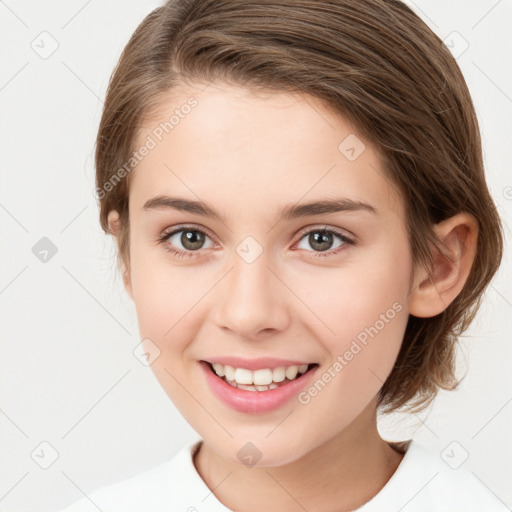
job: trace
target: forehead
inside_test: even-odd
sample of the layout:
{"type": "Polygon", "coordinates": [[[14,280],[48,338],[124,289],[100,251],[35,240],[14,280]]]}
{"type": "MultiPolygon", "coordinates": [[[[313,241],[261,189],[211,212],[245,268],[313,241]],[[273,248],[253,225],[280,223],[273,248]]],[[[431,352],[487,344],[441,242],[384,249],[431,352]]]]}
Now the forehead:
{"type": "Polygon", "coordinates": [[[130,188],[130,201],[141,207],[147,199],[160,194],[180,195],[214,204],[221,204],[224,210],[231,208],[257,213],[267,213],[271,203],[276,205],[276,214],[280,204],[331,197],[344,197],[373,204],[377,209],[401,213],[401,201],[397,189],[385,174],[375,147],[359,133],[346,119],[329,111],[321,101],[313,97],[287,92],[256,91],[222,83],[188,85],[173,90],[151,114],[139,131],[135,147],[152,146],[133,172],[130,188]]]}

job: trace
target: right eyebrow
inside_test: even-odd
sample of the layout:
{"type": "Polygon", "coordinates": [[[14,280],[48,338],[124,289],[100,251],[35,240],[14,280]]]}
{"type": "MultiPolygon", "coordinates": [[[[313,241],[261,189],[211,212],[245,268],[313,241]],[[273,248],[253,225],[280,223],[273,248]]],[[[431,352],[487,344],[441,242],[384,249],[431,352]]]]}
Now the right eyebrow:
{"type": "Polygon", "coordinates": [[[160,195],[150,199],[144,203],[143,210],[147,211],[155,209],[174,209],[179,211],[183,211],[199,215],[216,219],[225,223],[225,217],[203,202],[174,197],[160,195]]]}

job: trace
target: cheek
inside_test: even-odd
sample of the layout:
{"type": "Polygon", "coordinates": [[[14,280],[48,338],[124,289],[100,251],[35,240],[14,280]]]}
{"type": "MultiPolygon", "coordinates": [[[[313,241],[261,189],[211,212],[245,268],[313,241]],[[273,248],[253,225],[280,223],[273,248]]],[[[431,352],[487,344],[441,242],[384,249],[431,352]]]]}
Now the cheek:
{"type": "Polygon", "coordinates": [[[190,322],[197,322],[195,306],[199,303],[214,283],[213,276],[200,274],[191,267],[181,266],[174,266],[167,261],[165,255],[159,255],[157,259],[149,251],[135,250],[132,258],[131,275],[133,293],[141,336],[150,338],[167,350],[177,350],[181,348],[179,342],[182,337],[176,334],[190,328],[190,322]],[[211,284],[207,277],[211,277],[211,284]],[[173,343],[166,343],[172,339],[173,343]]]}
{"type": "Polygon", "coordinates": [[[141,339],[150,339],[158,349],[158,357],[151,363],[151,369],[160,384],[173,403],[192,424],[197,422],[195,406],[186,390],[190,390],[190,373],[193,369],[188,351],[202,322],[200,305],[202,299],[214,283],[213,276],[200,275],[191,268],[174,266],[167,261],[165,255],[156,257],[149,251],[135,249],[132,258],[132,287],[141,339]]]}
{"type": "Polygon", "coordinates": [[[353,276],[355,288],[335,293],[331,290],[328,296],[332,299],[316,306],[323,312],[324,318],[335,334],[329,333],[324,325],[319,326],[315,334],[328,354],[321,371],[314,382],[298,398],[307,410],[314,411],[313,418],[329,418],[329,425],[322,427],[327,437],[348,426],[363,410],[378,393],[392,369],[398,355],[408,319],[408,312],[405,302],[407,295],[407,286],[398,286],[383,274],[380,281],[373,279],[364,285],[353,276]]]}
{"type": "Polygon", "coordinates": [[[387,317],[394,319],[398,309],[406,311],[412,267],[412,262],[406,245],[396,241],[391,244],[381,244],[377,247],[368,248],[364,252],[356,253],[340,264],[339,268],[330,268],[328,272],[324,269],[319,270],[315,277],[310,271],[307,275],[294,275],[294,282],[299,283],[300,296],[307,297],[307,304],[324,322],[329,329],[324,329],[324,334],[330,331],[335,339],[340,338],[355,337],[360,332],[376,323],[388,311],[387,317]],[[405,250],[400,247],[406,246],[405,250]]]}
{"type": "Polygon", "coordinates": [[[367,389],[377,393],[393,366],[399,351],[408,319],[408,309],[407,305],[412,264],[407,243],[396,243],[387,245],[385,250],[373,250],[344,268],[333,269],[328,281],[324,281],[321,287],[313,287],[314,280],[303,281],[304,286],[301,293],[308,298],[308,307],[322,319],[322,324],[315,328],[316,338],[321,341],[328,354],[332,364],[337,360],[339,364],[333,370],[336,375],[336,380],[343,390],[367,389]]]}

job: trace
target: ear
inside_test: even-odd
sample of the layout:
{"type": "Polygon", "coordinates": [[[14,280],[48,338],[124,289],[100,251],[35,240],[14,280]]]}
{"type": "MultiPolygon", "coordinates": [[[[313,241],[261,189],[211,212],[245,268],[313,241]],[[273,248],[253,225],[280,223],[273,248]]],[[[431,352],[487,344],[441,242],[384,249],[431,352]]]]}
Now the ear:
{"type": "MultiPolygon", "coordinates": [[[[118,211],[113,210],[108,213],[108,222],[109,230],[116,239],[116,242],[119,233],[120,225],[120,219],[118,211]]],[[[122,273],[123,277],[123,281],[124,287],[129,296],[133,301],[133,294],[131,282],[131,277],[130,270],[127,266],[124,260],[120,262],[120,269],[122,273]]]]}
{"type": "Polygon", "coordinates": [[[445,256],[435,249],[432,268],[428,272],[425,268],[416,270],[409,302],[409,313],[414,316],[423,318],[432,317],[444,311],[460,292],[467,280],[476,254],[478,231],[478,224],[473,215],[466,213],[460,213],[434,226],[436,232],[443,244],[445,256]]]}

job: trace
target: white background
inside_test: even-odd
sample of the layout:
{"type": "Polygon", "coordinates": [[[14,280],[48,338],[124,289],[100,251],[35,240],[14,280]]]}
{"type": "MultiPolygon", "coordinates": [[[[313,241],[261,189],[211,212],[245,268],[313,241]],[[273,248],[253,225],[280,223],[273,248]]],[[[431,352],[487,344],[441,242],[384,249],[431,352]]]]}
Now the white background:
{"type": "MultiPolygon", "coordinates": [[[[139,340],[135,311],[116,276],[114,244],[99,228],[97,207],[94,197],[93,146],[108,79],[124,46],[142,18],[161,3],[156,1],[116,0],[0,1],[2,27],[0,88],[2,149],[1,153],[0,221],[2,232],[0,275],[1,339],[0,370],[0,511],[55,511],[96,488],[141,472],[172,457],[180,447],[198,436],[181,417],[152,374],[132,353],[139,340]],[[50,238],[58,252],[44,264],[31,251],[42,237],[50,238]],[[59,44],[55,52],[45,60],[32,48],[59,44]],[[47,470],[36,464],[50,461],[54,449],[59,456],[47,470]]],[[[481,125],[489,186],[505,222],[507,249],[501,270],[486,293],[480,314],[461,343],[460,371],[468,374],[457,392],[442,392],[428,415],[385,418],[380,430],[387,439],[416,438],[440,454],[446,449],[456,461],[469,456],[462,466],[475,472],[476,485],[485,485],[511,508],[512,412],[512,349],[509,341],[512,313],[509,228],[512,211],[511,145],[512,141],[511,0],[461,1],[417,0],[410,4],[439,36],[454,42],[452,51],[462,54],[457,57],[473,96],[481,125]]]]}

